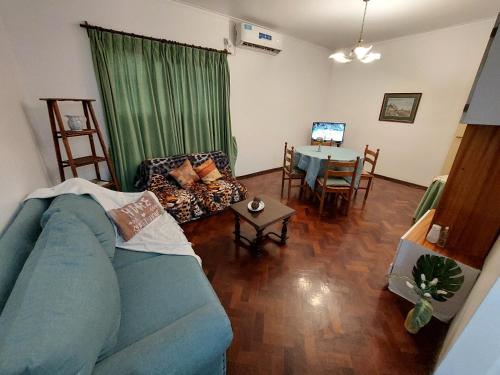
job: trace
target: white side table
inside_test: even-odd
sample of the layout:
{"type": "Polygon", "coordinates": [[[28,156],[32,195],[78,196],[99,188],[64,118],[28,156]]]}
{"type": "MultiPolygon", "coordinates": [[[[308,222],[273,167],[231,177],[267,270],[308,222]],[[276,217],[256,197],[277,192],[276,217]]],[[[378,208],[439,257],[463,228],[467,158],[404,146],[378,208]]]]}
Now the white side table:
{"type": "MultiPolygon", "coordinates": [[[[418,259],[421,255],[428,254],[432,255],[445,256],[453,259],[449,254],[446,254],[446,250],[428,242],[425,238],[434,214],[434,210],[430,210],[419,220],[402,236],[396,253],[389,270],[389,274],[391,273],[412,278],[412,270],[418,259]]],[[[479,270],[462,263],[454,259],[457,263],[461,268],[464,276],[464,282],[456,294],[447,301],[443,302],[432,300],[434,311],[433,315],[438,319],[444,322],[450,321],[463,305],[475,282],[480,272],[479,270]]],[[[390,291],[403,297],[411,302],[416,303],[419,298],[414,291],[407,286],[404,280],[396,278],[390,278],[388,287],[390,291]]]]}

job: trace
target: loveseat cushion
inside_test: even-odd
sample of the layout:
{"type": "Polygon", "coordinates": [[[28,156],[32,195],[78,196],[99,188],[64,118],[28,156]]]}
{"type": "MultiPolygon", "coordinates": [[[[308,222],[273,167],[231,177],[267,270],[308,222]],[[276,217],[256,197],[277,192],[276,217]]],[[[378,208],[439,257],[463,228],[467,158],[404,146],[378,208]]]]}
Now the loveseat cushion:
{"type": "Polygon", "coordinates": [[[111,356],[96,364],[92,375],[225,375],[226,364],[225,353],[232,340],[232,332],[224,311],[220,305],[212,304],[207,304],[191,312],[172,323],[133,343],[111,356]]]}
{"type": "Polygon", "coordinates": [[[247,193],[246,187],[230,176],[224,174],[223,178],[208,184],[200,183],[193,184],[188,190],[180,188],[166,179],[163,175],[153,175],[148,186],[148,190],[154,193],[166,211],[170,214],[180,223],[186,222],[198,219],[204,216],[222,211],[232,204],[240,201],[246,199],[247,193]]]}
{"type": "MultiPolygon", "coordinates": [[[[207,305],[217,306],[220,312],[218,317],[231,333],[228,319],[216,295],[196,259],[190,256],[160,255],[152,256],[125,250],[117,250],[117,258],[114,262],[120,288],[122,311],[121,323],[118,335],[118,342],[112,352],[117,352],[172,324],[183,317],[207,305]]],[[[202,346],[211,345],[209,341],[195,344],[202,346]]],[[[228,334],[227,330],[219,333],[224,337],[228,334]]],[[[201,327],[190,327],[195,331],[201,327]]],[[[219,339],[216,334],[212,340],[219,339]]],[[[208,320],[206,324],[215,324],[208,320]]],[[[190,350],[198,350],[194,346],[190,350]]],[[[179,339],[173,336],[172,340],[179,339]]]]}
{"type": "Polygon", "coordinates": [[[17,278],[22,269],[25,262],[32,250],[41,232],[40,219],[43,213],[48,207],[51,201],[50,199],[31,199],[23,203],[19,212],[10,225],[0,238],[0,314],[15,284],[17,278]]]}
{"type": "Polygon", "coordinates": [[[20,274],[0,318],[0,368],[2,374],[90,374],[99,356],[104,356],[114,347],[120,320],[120,296],[115,272],[105,252],[99,242],[86,224],[73,215],[66,212],[54,212],[48,220],[20,274]]]}
{"type": "Polygon", "coordinates": [[[48,210],[43,214],[42,221],[42,225],[48,220],[53,213],[59,211],[64,212],[68,212],[74,215],[87,225],[99,241],[102,247],[106,252],[109,258],[113,259],[116,243],[116,236],[114,226],[101,205],[88,195],[63,194],[55,198],[52,202],[48,210]]]}
{"type": "Polygon", "coordinates": [[[207,214],[213,214],[224,210],[232,204],[240,201],[246,199],[247,193],[246,187],[239,183],[236,179],[226,176],[221,179],[205,184],[199,183],[194,185],[191,189],[192,194],[194,194],[197,199],[197,201],[207,214]]]}
{"type": "Polygon", "coordinates": [[[198,202],[197,198],[190,190],[182,189],[174,182],[170,181],[161,175],[153,175],[148,186],[148,190],[154,193],[157,197],[160,203],[168,213],[172,215],[178,223],[182,223],[197,219],[203,216],[205,212],[198,202]]]}

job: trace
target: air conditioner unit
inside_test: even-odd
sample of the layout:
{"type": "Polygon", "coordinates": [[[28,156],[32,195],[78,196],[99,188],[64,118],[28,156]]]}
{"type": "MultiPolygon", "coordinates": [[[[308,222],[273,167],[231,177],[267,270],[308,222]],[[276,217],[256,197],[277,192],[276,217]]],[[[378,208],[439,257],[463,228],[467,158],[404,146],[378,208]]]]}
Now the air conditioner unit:
{"type": "Polygon", "coordinates": [[[236,38],[236,45],[248,47],[259,50],[266,51],[276,54],[282,51],[282,36],[279,34],[252,24],[246,23],[242,23],[236,26],[237,33],[236,38]]]}

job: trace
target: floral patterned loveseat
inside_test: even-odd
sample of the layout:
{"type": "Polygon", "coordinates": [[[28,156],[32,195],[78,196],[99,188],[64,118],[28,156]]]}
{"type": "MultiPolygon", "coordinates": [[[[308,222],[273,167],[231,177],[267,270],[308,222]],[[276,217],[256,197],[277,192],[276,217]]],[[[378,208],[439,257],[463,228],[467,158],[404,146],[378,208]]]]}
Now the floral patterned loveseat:
{"type": "Polygon", "coordinates": [[[222,211],[230,205],[247,198],[247,189],[233,177],[227,155],[221,151],[213,151],[206,153],[197,153],[145,160],[140,164],[136,177],[135,186],[138,191],[149,190],[155,194],[167,212],[171,214],[179,223],[183,223],[194,220],[222,211]],[[209,184],[205,184],[200,181],[196,183],[189,189],[184,189],[169,175],[170,171],[180,166],[187,158],[195,168],[210,158],[213,160],[223,177],[209,184]]]}

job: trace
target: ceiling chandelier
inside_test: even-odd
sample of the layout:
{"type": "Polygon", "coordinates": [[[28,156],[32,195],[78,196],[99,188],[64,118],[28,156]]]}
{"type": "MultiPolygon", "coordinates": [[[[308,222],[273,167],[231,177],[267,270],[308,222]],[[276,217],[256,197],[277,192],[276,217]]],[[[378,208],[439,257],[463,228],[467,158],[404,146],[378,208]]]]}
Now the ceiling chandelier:
{"type": "Polygon", "coordinates": [[[363,38],[365,19],[367,10],[368,0],[362,0],[365,2],[365,6],[363,16],[360,34],[356,46],[346,55],[345,51],[340,51],[336,52],[329,56],[329,57],[337,62],[342,63],[346,63],[351,62],[355,58],[364,63],[368,63],[372,62],[381,58],[381,54],[376,52],[372,52],[373,45],[363,45],[363,38]]]}

